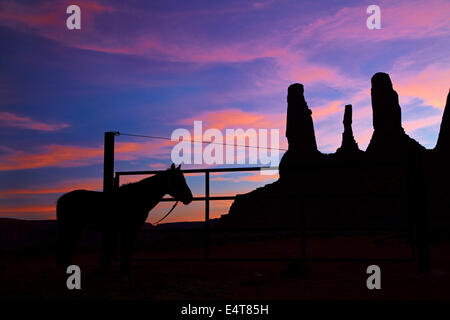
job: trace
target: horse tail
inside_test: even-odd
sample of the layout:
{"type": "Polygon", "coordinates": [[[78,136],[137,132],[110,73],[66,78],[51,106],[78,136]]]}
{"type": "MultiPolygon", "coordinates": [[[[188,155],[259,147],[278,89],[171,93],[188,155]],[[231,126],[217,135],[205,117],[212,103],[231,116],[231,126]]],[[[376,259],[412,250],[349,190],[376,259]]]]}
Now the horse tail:
{"type": "Polygon", "coordinates": [[[73,233],[72,228],[74,228],[70,222],[70,218],[71,204],[68,197],[67,198],[68,194],[65,194],[58,199],[56,207],[57,227],[57,251],[56,255],[57,263],[63,265],[70,265],[72,258],[72,241],[73,243],[72,235],[73,233]]]}
{"type": "Polygon", "coordinates": [[[67,259],[66,260],[65,253],[66,249],[64,235],[65,231],[63,219],[64,213],[64,209],[63,200],[61,196],[57,201],[56,207],[57,227],[57,244],[56,249],[57,247],[56,255],[57,263],[60,264],[65,264],[67,259]]]}

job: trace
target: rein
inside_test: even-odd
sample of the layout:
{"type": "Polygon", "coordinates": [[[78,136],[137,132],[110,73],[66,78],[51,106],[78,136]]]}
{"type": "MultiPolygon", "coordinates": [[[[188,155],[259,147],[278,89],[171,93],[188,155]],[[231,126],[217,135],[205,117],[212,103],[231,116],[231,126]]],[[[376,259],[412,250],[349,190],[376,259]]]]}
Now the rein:
{"type": "MultiPolygon", "coordinates": [[[[154,224],[157,225],[169,216],[172,211],[174,210],[177,205],[179,201],[180,200],[177,200],[171,209],[159,220],[154,224]]],[[[170,188],[171,180],[170,182],[170,177],[169,175],[168,184],[170,188]]]]}
{"type": "Polygon", "coordinates": [[[177,205],[179,201],[176,201],[172,208],[168,211],[169,212],[154,224],[157,225],[162,221],[169,216],[172,211],[174,210],[177,205]]]}

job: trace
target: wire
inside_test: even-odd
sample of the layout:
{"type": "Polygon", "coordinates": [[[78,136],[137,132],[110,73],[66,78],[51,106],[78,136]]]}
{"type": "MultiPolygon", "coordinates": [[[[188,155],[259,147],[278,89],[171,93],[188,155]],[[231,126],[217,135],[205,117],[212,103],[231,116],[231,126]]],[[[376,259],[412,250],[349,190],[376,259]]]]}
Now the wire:
{"type": "MultiPolygon", "coordinates": [[[[229,146],[240,147],[255,148],[259,148],[263,149],[272,150],[287,151],[287,149],[275,148],[269,147],[249,146],[245,145],[233,144],[222,143],[218,142],[200,141],[192,139],[190,140],[184,140],[184,139],[181,141],[187,141],[200,143],[207,144],[215,144],[229,146]]],[[[155,136],[138,134],[124,133],[117,131],[116,134],[119,135],[136,137],[140,137],[154,139],[173,141],[171,138],[159,136],[155,136]]]]}

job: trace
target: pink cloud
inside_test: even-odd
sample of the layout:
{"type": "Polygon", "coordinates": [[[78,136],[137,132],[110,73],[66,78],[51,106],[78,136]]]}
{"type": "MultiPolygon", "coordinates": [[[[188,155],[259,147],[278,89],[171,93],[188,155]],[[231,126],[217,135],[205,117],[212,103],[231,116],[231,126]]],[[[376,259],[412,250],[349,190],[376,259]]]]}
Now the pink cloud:
{"type": "Polygon", "coordinates": [[[163,163],[153,163],[149,165],[151,168],[156,169],[164,169],[168,168],[168,165],[163,163]]]}
{"type": "MultiPolygon", "coordinates": [[[[12,150],[8,149],[5,155],[0,156],[0,171],[9,170],[32,169],[46,167],[70,167],[83,166],[103,162],[103,147],[83,147],[51,144],[41,147],[39,151],[35,152],[27,152],[20,150],[12,150]]],[[[127,142],[120,142],[116,143],[115,152],[117,160],[134,160],[144,156],[151,157],[166,157],[171,154],[168,147],[172,144],[169,140],[161,142],[147,142],[143,143],[127,142]]]]}
{"type": "MultiPolygon", "coordinates": [[[[37,28],[42,35],[70,46],[82,49],[115,54],[137,55],[171,61],[193,62],[202,64],[209,63],[229,63],[251,61],[257,59],[274,59],[281,69],[276,80],[279,84],[274,87],[274,81],[265,85],[265,90],[278,90],[285,87],[286,81],[301,81],[310,83],[324,81],[331,81],[342,84],[344,79],[335,69],[307,62],[302,57],[307,56],[302,52],[290,48],[290,42],[285,40],[293,37],[281,32],[275,38],[262,35],[258,35],[258,39],[245,39],[224,43],[199,39],[193,34],[183,34],[183,39],[171,38],[162,38],[155,30],[149,30],[143,35],[133,35],[126,37],[118,35],[101,34],[98,30],[89,28],[96,14],[115,11],[114,8],[89,1],[84,1],[77,4],[82,8],[83,16],[88,15],[87,21],[82,22],[88,24],[81,31],[84,35],[81,37],[72,33],[68,34],[65,29],[55,25],[63,23],[65,10],[63,6],[55,6],[45,3],[38,6],[25,6],[10,2],[3,6],[0,12],[0,17],[5,17],[5,23],[12,22],[37,28]],[[45,24],[40,20],[49,21],[45,24]],[[43,18],[47,16],[52,19],[43,18]]],[[[256,2],[245,8],[231,8],[227,7],[225,11],[244,11],[265,9],[271,2],[256,2]]],[[[187,11],[183,15],[189,15],[193,12],[187,11]]],[[[217,14],[217,9],[213,9],[212,13],[217,14]]],[[[133,13],[139,15],[143,13],[133,13]]]]}
{"type": "Polygon", "coordinates": [[[45,187],[30,188],[12,189],[0,190],[0,198],[20,198],[25,196],[34,195],[54,194],[65,193],[76,189],[97,190],[102,190],[102,182],[101,178],[90,178],[90,179],[66,181],[62,183],[53,186],[45,187]]]}
{"type": "Polygon", "coordinates": [[[416,39],[434,36],[446,36],[450,30],[450,22],[448,19],[448,13],[450,10],[450,2],[443,0],[431,0],[426,2],[420,1],[401,1],[395,2],[389,1],[383,1],[377,4],[381,10],[381,30],[368,30],[366,26],[366,19],[370,16],[366,13],[367,5],[355,7],[345,7],[339,10],[335,15],[317,20],[302,30],[304,36],[312,37],[316,37],[320,35],[320,39],[324,42],[337,39],[352,39],[363,41],[380,41],[403,38],[404,39],[416,39]]]}
{"type": "Polygon", "coordinates": [[[56,205],[29,205],[27,206],[0,206],[0,217],[12,217],[16,218],[36,220],[51,219],[56,219],[56,205]]]}
{"type": "Polygon", "coordinates": [[[22,5],[14,1],[4,1],[0,7],[0,17],[3,21],[4,24],[18,24],[18,23],[32,27],[41,27],[51,25],[56,25],[60,19],[55,8],[60,6],[52,6],[48,3],[41,3],[39,7],[22,5]]]}
{"type": "Polygon", "coordinates": [[[221,176],[217,176],[210,179],[216,181],[228,181],[236,183],[247,181],[245,182],[266,182],[264,183],[272,182],[278,179],[279,178],[278,174],[268,175],[261,175],[258,171],[258,173],[252,175],[248,175],[240,177],[234,178],[221,176]]]}
{"type": "MultiPolygon", "coordinates": [[[[287,149],[286,138],[285,140],[284,132],[285,114],[263,114],[255,112],[246,112],[239,109],[227,109],[214,112],[209,111],[200,113],[194,117],[182,120],[180,123],[185,125],[187,129],[191,132],[192,139],[194,139],[193,132],[194,121],[199,120],[203,121],[203,133],[207,130],[212,128],[217,129],[223,134],[223,143],[226,143],[226,129],[241,129],[245,131],[241,134],[234,132],[235,140],[237,142],[240,138],[245,139],[244,145],[258,146],[259,140],[260,129],[266,129],[268,147],[271,147],[270,142],[270,138],[271,130],[279,130],[279,147],[283,153],[283,149],[287,149]],[[253,136],[258,142],[255,144],[249,141],[253,136]],[[247,131],[247,129],[254,129],[254,131],[247,131]]],[[[250,152],[246,151],[244,156],[247,158],[250,152]]]]}
{"type": "Polygon", "coordinates": [[[40,131],[55,131],[69,127],[71,125],[64,123],[56,123],[52,124],[48,123],[40,122],[27,117],[20,116],[12,113],[6,112],[0,112],[0,127],[8,127],[28,129],[40,131]]]}
{"type": "Polygon", "coordinates": [[[329,102],[326,106],[318,107],[313,108],[313,112],[312,114],[314,121],[316,121],[327,117],[331,115],[336,113],[341,112],[343,113],[345,104],[341,101],[339,100],[337,101],[333,101],[329,102]]]}
{"type": "Polygon", "coordinates": [[[95,158],[100,159],[103,153],[102,149],[96,148],[67,146],[59,145],[49,145],[42,147],[43,150],[35,153],[27,152],[19,150],[5,155],[0,158],[0,170],[9,170],[28,169],[55,166],[66,167],[86,164],[88,160],[95,158]]]}
{"type": "MultiPolygon", "coordinates": [[[[18,23],[29,26],[29,27],[38,28],[56,27],[65,26],[66,12],[66,8],[71,4],[59,3],[55,3],[51,1],[41,1],[26,5],[13,1],[4,1],[0,7],[0,17],[5,24],[12,24],[16,25],[18,23]]],[[[86,1],[82,0],[75,3],[82,9],[83,22],[86,18],[91,19],[93,14],[96,14],[114,11],[114,8],[110,6],[106,6],[95,1],[86,1]]]]}
{"type": "Polygon", "coordinates": [[[393,83],[399,95],[406,96],[421,98],[426,104],[441,110],[445,107],[446,96],[448,92],[450,83],[450,70],[448,67],[435,65],[430,65],[420,72],[412,74],[410,73],[405,73],[401,74],[397,83],[393,83]]]}
{"type": "Polygon", "coordinates": [[[201,120],[204,124],[204,131],[208,128],[215,128],[223,131],[226,128],[280,128],[283,124],[285,116],[278,114],[263,114],[256,112],[248,112],[237,109],[225,109],[218,111],[211,111],[203,112],[193,117],[187,119],[183,119],[180,123],[193,126],[194,120],[201,120]]]}
{"type": "Polygon", "coordinates": [[[405,121],[403,124],[404,129],[407,131],[414,131],[423,128],[431,126],[438,126],[440,123],[442,118],[440,114],[439,116],[434,116],[426,117],[421,119],[405,121]]]}
{"type": "Polygon", "coordinates": [[[112,6],[104,5],[96,1],[82,0],[74,3],[80,7],[82,14],[82,24],[81,29],[76,32],[71,32],[66,29],[66,20],[68,16],[66,9],[71,3],[48,1],[33,1],[26,4],[19,3],[15,1],[3,1],[0,5],[0,24],[17,30],[35,32],[43,36],[53,40],[58,41],[66,45],[77,47],[77,44],[85,43],[83,39],[89,39],[93,45],[96,43],[94,34],[96,34],[94,21],[96,16],[115,11],[112,6]]]}
{"type": "MultiPolygon", "coordinates": [[[[277,68],[269,78],[256,80],[250,94],[260,95],[284,91],[290,82],[301,82],[307,85],[319,82],[329,84],[335,87],[358,85],[356,79],[347,78],[340,73],[338,69],[307,61],[308,53],[298,49],[294,39],[304,38],[302,33],[294,35],[283,26],[275,36],[262,34],[254,35],[250,34],[243,39],[221,42],[200,37],[190,33],[182,28],[186,18],[199,14],[195,11],[171,12],[166,17],[163,12],[160,18],[178,22],[175,28],[181,30],[169,37],[163,37],[155,30],[146,30],[145,34],[140,33],[127,36],[106,34],[90,27],[96,14],[114,11],[113,7],[109,7],[86,1],[78,5],[85,9],[90,17],[87,22],[87,26],[82,30],[82,36],[72,33],[68,34],[63,28],[48,28],[43,25],[35,24],[41,34],[66,45],[82,49],[114,54],[138,55],[144,57],[173,62],[189,62],[200,64],[249,62],[258,59],[271,59],[277,64],[277,68]]],[[[50,11],[56,13],[61,20],[59,12],[64,9],[43,5],[33,9],[12,6],[4,6],[4,15],[7,16],[13,12],[23,13],[24,18],[12,16],[12,20],[26,24],[29,18],[26,14],[39,16],[50,11]]],[[[199,13],[207,16],[227,13],[246,12],[250,10],[262,10],[272,4],[268,2],[255,2],[248,5],[228,6],[204,10],[199,13]]],[[[249,97],[249,92],[233,92],[231,95],[249,97]]],[[[131,12],[137,17],[143,17],[143,12],[131,12]]]]}

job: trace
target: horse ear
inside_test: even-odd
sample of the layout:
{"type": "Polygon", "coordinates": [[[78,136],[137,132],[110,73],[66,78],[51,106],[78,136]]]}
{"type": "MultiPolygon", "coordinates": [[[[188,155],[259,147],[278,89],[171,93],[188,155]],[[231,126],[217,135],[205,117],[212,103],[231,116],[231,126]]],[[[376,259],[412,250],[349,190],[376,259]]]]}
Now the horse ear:
{"type": "Polygon", "coordinates": [[[170,170],[175,170],[175,165],[173,162],[170,168],[170,170]]]}
{"type": "Polygon", "coordinates": [[[179,172],[181,169],[181,164],[179,164],[180,165],[176,168],[179,172]]]}

